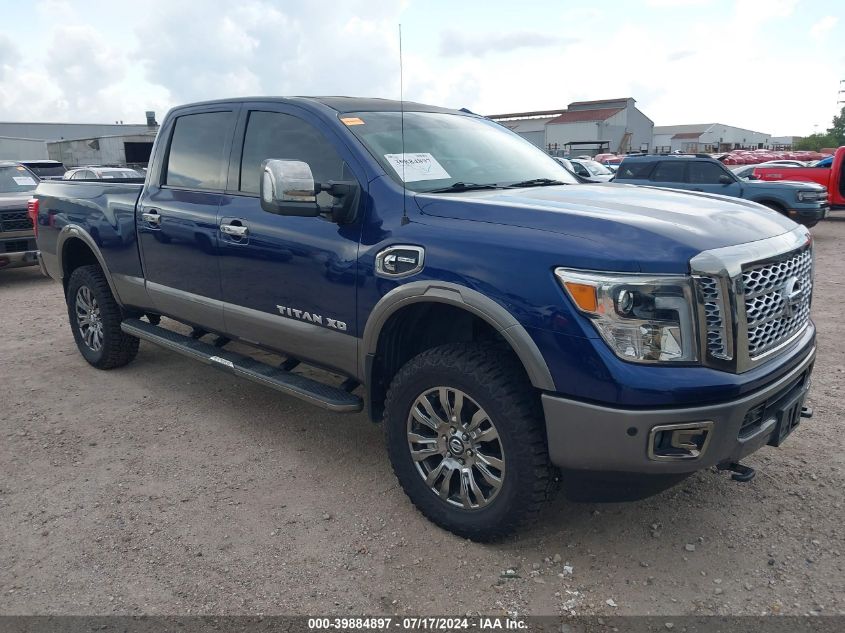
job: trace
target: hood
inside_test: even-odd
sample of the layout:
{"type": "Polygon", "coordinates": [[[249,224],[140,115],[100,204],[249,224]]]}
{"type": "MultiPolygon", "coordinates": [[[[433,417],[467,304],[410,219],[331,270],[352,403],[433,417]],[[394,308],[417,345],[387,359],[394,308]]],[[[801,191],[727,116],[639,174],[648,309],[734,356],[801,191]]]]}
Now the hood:
{"type": "Polygon", "coordinates": [[[591,182],[598,183],[608,182],[614,178],[615,174],[592,174],[588,177],[582,177],[591,182]]]}
{"type": "Polygon", "coordinates": [[[755,241],[786,233],[797,226],[788,218],[752,202],[723,196],[631,185],[607,183],[526,188],[507,190],[485,190],[453,194],[417,194],[415,198],[423,214],[427,215],[512,226],[565,235],[570,239],[593,242],[590,248],[622,263],[660,262],[686,266],[690,257],[705,250],[755,241]]]}
{"type": "Polygon", "coordinates": [[[29,192],[16,192],[0,193],[0,210],[17,209],[25,209],[27,205],[28,200],[33,197],[34,190],[29,192]]]}
{"type": "Polygon", "coordinates": [[[826,190],[825,187],[815,182],[803,181],[776,180],[770,181],[757,179],[743,180],[743,186],[753,189],[759,188],[787,190],[817,191],[826,190]]]}

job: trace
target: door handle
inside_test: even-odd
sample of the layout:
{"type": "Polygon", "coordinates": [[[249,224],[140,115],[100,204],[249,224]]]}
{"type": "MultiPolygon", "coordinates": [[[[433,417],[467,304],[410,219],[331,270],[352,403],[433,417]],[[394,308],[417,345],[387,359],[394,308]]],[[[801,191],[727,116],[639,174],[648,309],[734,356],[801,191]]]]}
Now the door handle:
{"type": "Polygon", "coordinates": [[[142,218],[146,223],[158,225],[161,223],[161,217],[158,210],[150,210],[152,211],[142,213],[142,218]]]}
{"type": "Polygon", "coordinates": [[[239,238],[246,237],[248,234],[248,227],[244,226],[229,224],[224,224],[220,226],[221,232],[228,235],[239,238]]]}

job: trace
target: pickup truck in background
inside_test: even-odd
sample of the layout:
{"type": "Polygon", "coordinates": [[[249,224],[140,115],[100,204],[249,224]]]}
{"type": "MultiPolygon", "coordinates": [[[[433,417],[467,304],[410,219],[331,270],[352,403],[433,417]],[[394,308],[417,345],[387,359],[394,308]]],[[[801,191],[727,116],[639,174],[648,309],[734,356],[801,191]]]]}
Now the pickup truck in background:
{"type": "Polygon", "coordinates": [[[721,162],[706,155],[643,155],[629,156],[624,159],[615,177],[615,182],[685,190],[740,198],[766,206],[808,227],[814,226],[827,215],[829,208],[827,190],[814,183],[776,182],[764,182],[743,179],[729,169],[721,162]]]}
{"type": "Polygon", "coordinates": [[[763,181],[777,181],[810,182],[820,184],[827,189],[830,204],[833,210],[840,210],[845,209],[845,145],[836,150],[830,162],[826,166],[804,167],[785,167],[763,166],[757,167],[753,172],[754,178],[763,181]]]}
{"type": "Polygon", "coordinates": [[[27,266],[38,265],[37,250],[32,222],[27,211],[27,204],[38,184],[38,177],[22,165],[11,161],[0,161],[0,270],[27,266]]]}
{"type": "MultiPolygon", "coordinates": [[[[464,537],[485,541],[506,535],[536,516],[561,482],[569,494],[585,498],[600,488],[604,498],[635,498],[664,488],[703,468],[717,466],[746,481],[755,473],[739,460],[763,446],[779,446],[801,421],[815,355],[815,328],[810,318],[813,278],[813,242],[807,229],[758,205],[711,195],[613,184],[581,184],[551,157],[502,126],[471,113],[378,99],[296,97],[236,99],[181,106],[169,112],[156,139],[145,182],[66,181],[41,183],[29,208],[36,221],[42,268],[63,286],[72,333],[83,359],[98,369],[114,369],[132,361],[141,339],[334,412],[364,411],[383,426],[393,471],[412,502],[433,522],[464,537]],[[296,370],[302,364],[326,369],[339,377],[316,380],[296,370]],[[275,352],[278,362],[259,361],[249,350],[275,352]]],[[[373,461],[378,455],[369,449],[360,459],[373,461]]]]}

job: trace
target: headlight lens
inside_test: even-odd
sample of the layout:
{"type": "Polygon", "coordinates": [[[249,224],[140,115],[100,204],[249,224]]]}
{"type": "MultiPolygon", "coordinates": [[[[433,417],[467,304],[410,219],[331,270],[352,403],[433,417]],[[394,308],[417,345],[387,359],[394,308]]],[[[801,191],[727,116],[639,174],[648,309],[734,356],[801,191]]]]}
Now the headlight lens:
{"type": "Polygon", "coordinates": [[[800,191],[796,193],[797,197],[797,200],[801,202],[806,202],[819,201],[827,198],[827,193],[820,191],[800,191]]]}
{"type": "Polygon", "coordinates": [[[672,276],[660,277],[651,275],[594,273],[557,267],[555,274],[563,287],[580,311],[590,318],[601,336],[618,356],[624,360],[655,363],[693,362],[698,360],[692,305],[692,287],[690,278],[685,276],[672,276]]]}

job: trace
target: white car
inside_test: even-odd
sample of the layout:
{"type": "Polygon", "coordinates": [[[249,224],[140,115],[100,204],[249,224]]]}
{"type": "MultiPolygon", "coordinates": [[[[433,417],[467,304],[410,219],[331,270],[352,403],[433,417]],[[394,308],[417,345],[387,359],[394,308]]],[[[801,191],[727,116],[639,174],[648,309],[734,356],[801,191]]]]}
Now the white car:
{"type": "Polygon", "coordinates": [[[754,170],[758,167],[803,167],[807,165],[804,162],[795,160],[776,160],[757,164],[738,166],[732,168],[733,173],[739,178],[743,180],[748,180],[752,175],[754,170]]]}
{"type": "Polygon", "coordinates": [[[68,170],[63,176],[62,180],[89,180],[112,179],[144,179],[143,174],[131,168],[87,166],[68,170]]]}

